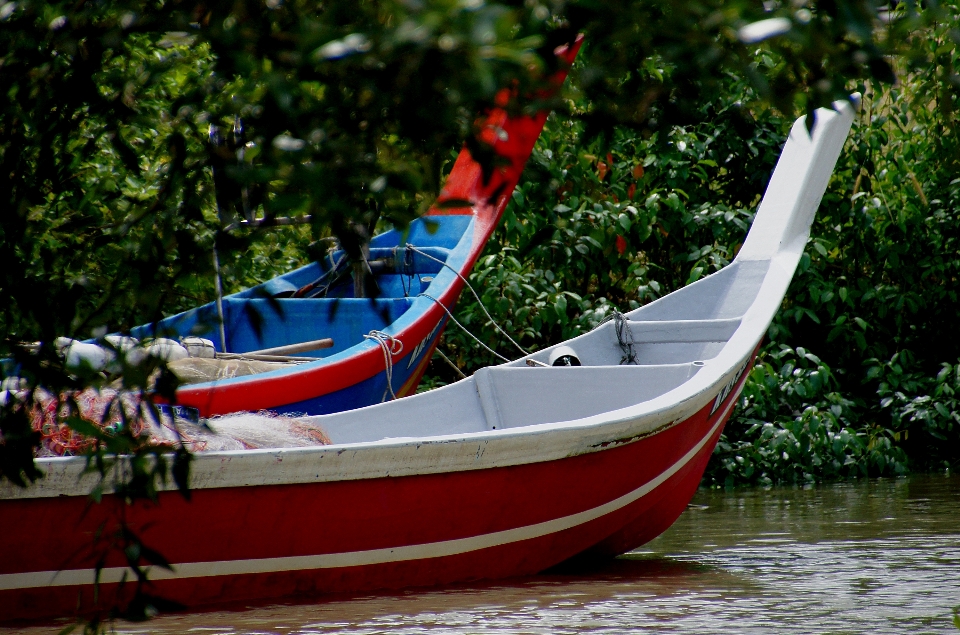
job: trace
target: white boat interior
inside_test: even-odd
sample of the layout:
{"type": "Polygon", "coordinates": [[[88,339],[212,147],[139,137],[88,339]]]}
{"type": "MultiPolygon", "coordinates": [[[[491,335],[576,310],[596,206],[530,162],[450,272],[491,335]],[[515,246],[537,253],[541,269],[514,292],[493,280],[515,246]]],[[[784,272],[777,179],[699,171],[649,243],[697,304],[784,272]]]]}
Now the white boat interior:
{"type": "MultiPolygon", "coordinates": [[[[850,102],[839,102],[833,110],[818,110],[812,138],[801,118],[792,129],[746,239],[733,262],[724,269],[578,337],[507,364],[480,369],[470,378],[432,391],[354,410],[297,420],[321,428],[332,444],[303,447],[260,445],[255,449],[202,451],[191,469],[191,487],[195,489],[337,481],[463,471],[547,461],[593,452],[658,431],[706,409],[721,423],[737,397],[734,387],[777,313],[808,239],[811,224],[853,120],[854,108],[850,102]],[[581,366],[545,366],[562,346],[572,349],[581,366]]],[[[92,482],[84,457],[50,457],[36,461],[47,476],[27,490],[0,483],[0,499],[87,496],[92,482]]]]}
{"type": "Polygon", "coordinates": [[[432,391],[385,404],[313,418],[336,445],[490,432],[528,426],[573,421],[647,404],[674,404],[697,397],[702,407],[744,364],[761,340],[781,302],[808,237],[810,226],[854,117],[852,104],[843,101],[833,110],[819,110],[812,138],[802,119],[794,125],[747,238],[736,259],[724,269],[627,314],[625,321],[610,320],[588,333],[510,363],[481,369],[469,378],[432,391]],[[527,359],[546,364],[557,346],[571,347],[582,366],[530,366],[527,359]],[[634,356],[628,360],[630,349],[620,345],[632,338],[634,356]]]}
{"type": "Polygon", "coordinates": [[[555,347],[551,347],[514,362],[481,369],[468,379],[388,404],[314,418],[336,444],[371,441],[391,437],[420,437],[492,430],[579,419],[649,401],[684,384],[716,358],[739,327],[745,312],[754,304],[770,261],[736,262],[714,274],[626,315],[625,327],[632,334],[634,361],[620,364],[624,356],[614,319],[562,345],[573,348],[582,366],[528,366],[527,358],[546,364],[555,347]]]}

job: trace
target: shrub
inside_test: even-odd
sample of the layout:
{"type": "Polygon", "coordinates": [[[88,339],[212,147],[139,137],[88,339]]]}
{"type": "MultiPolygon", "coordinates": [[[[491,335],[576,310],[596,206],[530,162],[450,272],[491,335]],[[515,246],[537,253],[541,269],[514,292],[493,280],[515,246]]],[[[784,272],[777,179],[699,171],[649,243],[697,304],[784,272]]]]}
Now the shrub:
{"type": "MultiPolygon", "coordinates": [[[[886,89],[862,85],[863,105],[812,228],[811,240],[707,473],[710,484],[799,482],[949,468],[960,460],[960,411],[956,399],[960,345],[956,324],[960,309],[960,142],[957,135],[958,75],[943,71],[905,75],[898,86],[886,89]]],[[[528,349],[543,347],[593,328],[612,308],[630,310],[725,266],[735,256],[783,142],[789,122],[772,110],[753,107],[754,94],[744,81],[728,75],[722,95],[702,106],[702,124],[661,129],[645,134],[621,127],[605,138],[586,138],[582,124],[551,117],[501,224],[471,276],[491,314],[528,349]]],[[[448,329],[441,348],[466,372],[494,361],[460,332],[448,329]]],[[[470,297],[458,307],[457,317],[489,345],[515,357],[470,297]]],[[[932,49],[946,69],[957,69],[957,55],[950,30],[956,19],[930,31],[932,49]]],[[[453,379],[452,373],[436,365],[434,383],[453,379]]],[[[764,55],[758,65],[776,63],[764,55]]]]}

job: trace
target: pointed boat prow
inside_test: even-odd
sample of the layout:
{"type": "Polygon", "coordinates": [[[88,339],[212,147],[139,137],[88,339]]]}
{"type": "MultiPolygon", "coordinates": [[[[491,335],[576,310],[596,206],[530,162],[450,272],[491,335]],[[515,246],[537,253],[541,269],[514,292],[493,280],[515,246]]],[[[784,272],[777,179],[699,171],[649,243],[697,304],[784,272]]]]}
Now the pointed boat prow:
{"type": "MultiPolygon", "coordinates": [[[[810,232],[811,224],[853,120],[854,105],[845,102],[819,111],[811,137],[802,118],[793,128],[744,244],[731,265],[573,339],[501,366],[486,368],[457,383],[392,402],[308,419],[328,434],[331,445],[201,453],[191,462],[191,504],[174,491],[161,492],[158,504],[123,507],[128,526],[172,563],[170,570],[155,567],[150,576],[156,594],[190,606],[309,593],[354,592],[530,574],[571,558],[626,553],[668,529],[689,503],[748,376],[762,340],[784,297],[810,232]]],[[[124,502],[107,494],[102,505],[88,505],[87,494],[97,482],[80,456],[36,460],[46,477],[25,490],[0,482],[0,517],[17,520],[0,525],[0,619],[62,613],[94,605],[98,597],[117,597],[128,574],[127,561],[116,554],[103,561],[88,555],[90,538],[117,528],[110,510],[124,502]]]]}
{"type": "Polygon", "coordinates": [[[779,254],[800,256],[808,239],[811,225],[853,121],[859,96],[855,95],[848,101],[835,101],[834,110],[817,109],[812,135],[808,132],[805,116],[795,122],[777,164],[745,242],[737,255],[739,261],[768,260],[779,254]]]}

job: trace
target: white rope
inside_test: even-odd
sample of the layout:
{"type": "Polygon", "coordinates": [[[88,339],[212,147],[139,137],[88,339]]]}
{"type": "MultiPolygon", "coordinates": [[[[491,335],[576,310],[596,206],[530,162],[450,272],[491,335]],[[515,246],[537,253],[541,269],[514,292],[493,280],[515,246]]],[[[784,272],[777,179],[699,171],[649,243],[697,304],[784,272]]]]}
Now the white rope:
{"type": "Polygon", "coordinates": [[[439,305],[446,313],[452,321],[486,350],[505,362],[510,362],[510,360],[493,350],[463,326],[439,300],[425,293],[420,293],[419,295],[429,298],[439,305]]]}
{"type": "Polygon", "coordinates": [[[380,402],[386,401],[387,394],[389,393],[393,399],[397,399],[396,395],[392,386],[393,358],[399,355],[403,350],[403,343],[398,339],[388,334],[378,330],[371,330],[369,334],[365,334],[363,338],[374,340],[380,347],[384,356],[385,366],[385,372],[387,383],[387,388],[380,402]]]}
{"type": "MultiPolygon", "coordinates": [[[[520,351],[523,356],[530,354],[524,349],[503,329],[495,321],[485,307],[479,296],[470,284],[468,280],[458,271],[445,262],[426,253],[412,245],[407,244],[406,248],[440,264],[454,272],[464,283],[474,296],[478,304],[492,325],[506,337],[510,343],[520,351]]],[[[500,358],[509,361],[502,357],[500,358]]]]}

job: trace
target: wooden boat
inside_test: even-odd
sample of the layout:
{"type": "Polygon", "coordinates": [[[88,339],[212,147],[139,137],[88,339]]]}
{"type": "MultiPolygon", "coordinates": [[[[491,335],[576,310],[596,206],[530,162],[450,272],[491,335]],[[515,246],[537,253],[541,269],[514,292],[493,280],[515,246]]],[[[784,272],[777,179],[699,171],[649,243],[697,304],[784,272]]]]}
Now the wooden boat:
{"type": "MultiPolygon", "coordinates": [[[[762,339],[781,302],[808,238],[810,225],[852,121],[852,105],[839,102],[836,111],[820,110],[811,140],[802,120],[794,125],[752,227],[736,259],[725,269],[563,344],[514,362],[481,370],[463,381],[409,398],[309,419],[322,426],[334,444],[308,448],[223,452],[197,455],[192,465],[192,502],[171,491],[160,494],[160,504],[125,508],[125,519],[144,542],[167,557],[173,570],[151,568],[152,592],[189,606],[330,592],[351,592],[530,574],[577,556],[621,554],[647,542],[668,528],[688,504],[739,394],[762,339]],[[578,366],[542,366],[558,356],[578,366]]],[[[100,506],[87,504],[92,477],[82,477],[84,457],[39,459],[46,477],[26,490],[0,486],[0,544],[0,615],[10,618],[66,613],[92,604],[95,557],[89,546],[96,532],[109,536],[123,503],[107,498],[100,506]]],[[[109,599],[126,571],[124,560],[115,553],[104,560],[99,597],[109,599]]]]}
{"type": "MultiPolygon", "coordinates": [[[[198,409],[200,416],[267,409],[280,413],[322,414],[361,407],[415,392],[466,278],[501,217],[549,113],[509,117],[503,108],[496,108],[486,119],[483,134],[500,159],[488,179],[467,149],[461,150],[435,206],[405,231],[391,230],[372,238],[367,262],[380,293],[375,297],[355,297],[354,285],[342,252],[331,253],[327,262],[311,264],[250,289],[222,299],[223,338],[219,332],[218,309],[215,302],[132,331],[137,338],[159,335],[166,337],[200,336],[213,343],[218,352],[242,354],[332,338],[333,347],[297,353],[296,364],[260,364],[260,372],[186,385],[177,390],[178,404],[198,409]]],[[[560,85],[582,42],[578,38],[574,45],[556,50],[565,63],[553,80],[560,85]]]]}

